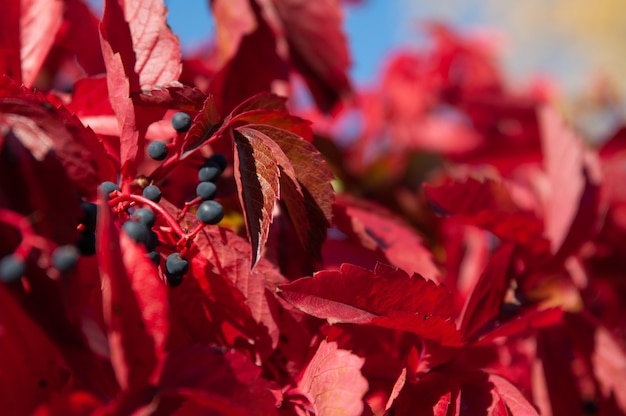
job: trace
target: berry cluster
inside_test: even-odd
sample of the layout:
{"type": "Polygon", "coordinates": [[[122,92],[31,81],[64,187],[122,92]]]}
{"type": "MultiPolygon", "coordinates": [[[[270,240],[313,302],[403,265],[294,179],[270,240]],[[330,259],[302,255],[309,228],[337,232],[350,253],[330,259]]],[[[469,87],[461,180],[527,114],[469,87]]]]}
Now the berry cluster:
{"type": "MultiPolygon", "coordinates": [[[[79,244],[86,245],[89,238],[85,238],[84,231],[77,245],[58,245],[35,233],[31,226],[28,218],[10,210],[0,209],[0,222],[16,227],[21,235],[21,242],[11,254],[5,256],[0,259],[0,281],[8,283],[18,281],[27,272],[27,259],[33,254],[37,255],[39,259],[37,265],[46,269],[51,277],[56,277],[67,274],[74,269],[83,250],[79,244]]],[[[95,218],[93,226],[95,231],[95,218]]],[[[95,234],[93,240],[95,246],[95,234]]]]}
{"type": "MultiPolygon", "coordinates": [[[[214,200],[217,192],[216,181],[227,166],[227,160],[222,154],[215,154],[208,158],[198,172],[199,183],[196,188],[196,197],[186,203],[178,216],[178,220],[182,219],[190,209],[197,206],[196,217],[199,222],[198,226],[189,232],[185,232],[177,225],[177,221],[172,218],[163,210],[157,211],[171,227],[169,227],[177,232],[179,238],[171,253],[166,258],[164,274],[171,287],[178,286],[189,269],[189,262],[185,257],[192,239],[205,225],[216,225],[224,218],[223,206],[214,200]]],[[[149,236],[157,234],[150,230],[155,224],[156,218],[153,211],[145,208],[134,211],[130,220],[124,224],[124,231],[134,240],[145,244],[149,251],[149,255],[158,266],[160,263],[160,254],[154,250],[153,243],[149,236]]],[[[148,147],[148,154],[154,161],[162,161],[168,158],[170,149],[176,145],[153,140],[148,147]]],[[[172,117],[172,126],[179,133],[185,133],[191,128],[192,119],[187,113],[179,112],[172,117]]],[[[154,204],[158,204],[162,196],[159,188],[152,183],[144,188],[142,196],[154,204]]],[[[158,243],[158,237],[153,239],[158,243]]]]}
{"type": "MultiPolygon", "coordinates": [[[[216,181],[227,166],[227,160],[222,154],[215,154],[208,158],[198,172],[199,183],[196,189],[196,197],[186,203],[176,219],[159,204],[162,197],[161,189],[153,183],[138,181],[140,192],[135,191],[136,187],[122,190],[116,183],[105,181],[98,186],[99,192],[105,195],[113,212],[125,219],[121,229],[130,239],[146,248],[148,257],[163,273],[171,287],[178,286],[189,269],[189,262],[185,257],[195,237],[205,225],[217,225],[225,217],[222,205],[213,200],[217,192],[216,181]],[[189,231],[180,226],[179,222],[191,208],[196,208],[196,217],[199,222],[197,226],[189,231]],[[165,267],[161,268],[161,256],[169,252],[165,262],[165,267]],[[158,232],[162,237],[170,243],[160,241],[158,232]],[[157,250],[161,243],[162,248],[157,250]]],[[[27,218],[11,211],[0,209],[0,222],[17,225],[23,240],[14,252],[0,259],[0,280],[7,282],[16,281],[26,274],[28,262],[26,261],[32,250],[36,249],[43,259],[37,264],[47,266],[51,271],[50,276],[68,274],[76,265],[80,256],[90,256],[96,254],[96,240],[97,206],[93,202],[83,201],[81,205],[83,214],[77,226],[80,236],[75,245],[55,246],[55,244],[39,236],[31,228],[27,218]]],[[[148,147],[148,156],[157,161],[163,161],[168,158],[169,150],[176,145],[153,140],[148,147]]],[[[187,113],[179,112],[172,117],[172,125],[179,134],[190,130],[192,119],[187,113]]]]}

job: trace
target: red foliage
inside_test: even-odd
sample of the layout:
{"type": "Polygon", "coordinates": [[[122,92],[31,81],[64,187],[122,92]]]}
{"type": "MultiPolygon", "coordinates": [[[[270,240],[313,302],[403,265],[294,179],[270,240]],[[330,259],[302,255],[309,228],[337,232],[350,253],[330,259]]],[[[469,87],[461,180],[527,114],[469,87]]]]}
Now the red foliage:
{"type": "Polygon", "coordinates": [[[625,136],[623,129],[598,148],[589,145],[566,124],[545,95],[532,91],[513,93],[505,83],[487,43],[463,37],[441,24],[428,24],[433,46],[424,52],[394,54],[375,89],[353,94],[347,74],[349,62],[340,1],[210,1],[217,29],[215,49],[182,58],[178,39],[167,24],[162,0],[107,0],[101,20],[81,0],[49,1],[6,2],[0,21],[0,358],[0,408],[8,415],[210,414],[221,415],[626,415],[626,318],[623,256],[626,252],[625,136]],[[303,76],[318,110],[303,110],[291,96],[291,76],[303,76]],[[355,113],[362,117],[356,129],[341,130],[355,113]],[[201,179],[207,189],[193,192],[201,179]]]}

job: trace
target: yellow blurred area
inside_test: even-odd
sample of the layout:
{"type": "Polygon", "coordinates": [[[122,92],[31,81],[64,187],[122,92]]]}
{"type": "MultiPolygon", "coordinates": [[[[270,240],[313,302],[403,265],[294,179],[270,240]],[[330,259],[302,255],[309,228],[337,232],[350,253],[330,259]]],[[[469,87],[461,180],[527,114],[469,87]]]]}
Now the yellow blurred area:
{"type": "Polygon", "coordinates": [[[511,86],[524,85],[539,77],[553,80],[572,119],[583,113],[592,120],[581,120],[581,129],[591,136],[601,135],[621,118],[624,110],[622,99],[626,91],[626,0],[527,0],[515,1],[493,0],[440,0],[436,2],[403,0],[411,15],[412,22],[434,19],[446,22],[466,33],[474,33],[484,30],[493,30],[502,37],[499,55],[511,86]]]}

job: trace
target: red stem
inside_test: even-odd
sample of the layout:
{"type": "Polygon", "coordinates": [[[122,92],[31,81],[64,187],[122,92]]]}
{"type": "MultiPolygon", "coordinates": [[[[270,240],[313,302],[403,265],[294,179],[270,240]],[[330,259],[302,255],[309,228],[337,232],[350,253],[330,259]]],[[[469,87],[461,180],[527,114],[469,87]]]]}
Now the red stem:
{"type": "Polygon", "coordinates": [[[122,202],[129,201],[140,203],[147,205],[163,217],[168,224],[179,237],[184,237],[187,235],[175,219],[157,203],[142,196],[133,194],[124,194],[109,200],[109,206],[113,207],[114,206],[122,202]]]}

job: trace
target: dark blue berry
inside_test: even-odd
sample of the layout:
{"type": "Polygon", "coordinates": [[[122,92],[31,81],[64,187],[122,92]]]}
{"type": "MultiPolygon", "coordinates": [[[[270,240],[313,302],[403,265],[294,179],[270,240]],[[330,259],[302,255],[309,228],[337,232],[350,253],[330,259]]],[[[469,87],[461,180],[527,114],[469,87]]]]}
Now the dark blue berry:
{"type": "Polygon", "coordinates": [[[224,211],[222,205],[215,201],[210,200],[202,203],[199,207],[196,214],[197,219],[202,222],[206,224],[214,225],[219,223],[223,219],[224,215],[224,211]]]}
{"type": "Polygon", "coordinates": [[[158,236],[154,231],[150,230],[149,230],[147,239],[145,243],[146,248],[149,252],[155,249],[159,243],[158,236]]]}
{"type": "Polygon", "coordinates": [[[11,254],[11,255],[6,256],[0,260],[0,280],[6,282],[11,282],[16,280],[22,277],[25,271],[25,265],[24,261],[15,255],[11,254]]]}
{"type": "Polygon", "coordinates": [[[95,231],[97,218],[97,205],[93,203],[85,201],[81,203],[81,207],[83,212],[83,216],[81,222],[85,227],[86,230],[95,231]]]}
{"type": "Polygon", "coordinates": [[[152,210],[145,208],[141,208],[136,210],[135,210],[131,217],[133,219],[145,225],[149,228],[151,228],[155,225],[156,217],[152,210]]]}
{"type": "Polygon", "coordinates": [[[102,182],[99,186],[100,191],[104,193],[108,197],[112,191],[119,191],[119,187],[118,185],[114,183],[109,181],[104,181],[106,182],[102,182]]]}
{"type": "Polygon", "coordinates": [[[123,231],[133,240],[137,243],[145,244],[148,238],[149,232],[148,228],[143,224],[139,222],[130,220],[125,222],[122,226],[123,231]]]}
{"type": "Polygon", "coordinates": [[[159,202],[161,198],[161,192],[159,188],[155,185],[150,185],[143,189],[143,196],[150,200],[154,202],[159,202]]]}
{"type": "Polygon", "coordinates": [[[181,258],[179,253],[172,253],[167,257],[166,262],[166,271],[170,274],[176,276],[181,276],[188,272],[189,267],[189,263],[187,259],[181,258]]]}
{"type": "Polygon", "coordinates": [[[210,182],[214,181],[218,179],[221,173],[219,166],[215,163],[210,164],[206,163],[198,172],[198,179],[202,182],[210,182]]]}
{"type": "Polygon", "coordinates": [[[155,251],[150,251],[145,255],[157,266],[161,265],[160,264],[160,257],[161,259],[159,252],[155,251]]]}
{"type": "Polygon", "coordinates": [[[73,269],[78,261],[79,257],[79,251],[75,246],[71,245],[66,245],[56,248],[53,252],[51,258],[52,265],[63,274],[73,269]]]}
{"type": "Polygon", "coordinates": [[[81,255],[86,256],[93,256],[96,252],[96,242],[95,233],[90,230],[83,230],[80,239],[75,243],[81,255]]]}
{"type": "Polygon", "coordinates": [[[183,275],[174,275],[170,273],[166,272],[165,274],[169,285],[173,288],[178,286],[182,283],[183,279],[183,275]]]}
{"type": "Polygon", "coordinates": [[[183,133],[189,130],[192,124],[192,120],[189,114],[182,112],[178,112],[173,115],[171,122],[174,129],[179,133],[183,133]]]}
{"type": "Polygon", "coordinates": [[[216,163],[220,168],[222,172],[225,170],[228,164],[228,160],[227,159],[224,155],[219,153],[214,154],[208,158],[208,161],[216,163]]]}
{"type": "Polygon", "coordinates": [[[198,173],[198,177],[200,181],[207,182],[213,182],[217,180],[226,167],[228,162],[224,155],[217,153],[208,158],[200,169],[198,173]]]}
{"type": "Polygon", "coordinates": [[[196,195],[204,200],[212,199],[216,196],[217,188],[215,184],[211,182],[200,182],[196,188],[196,195]]]}
{"type": "Polygon", "coordinates": [[[149,144],[148,149],[148,153],[151,158],[155,160],[160,161],[164,160],[167,156],[168,152],[166,143],[159,141],[154,141],[149,144]]]}

